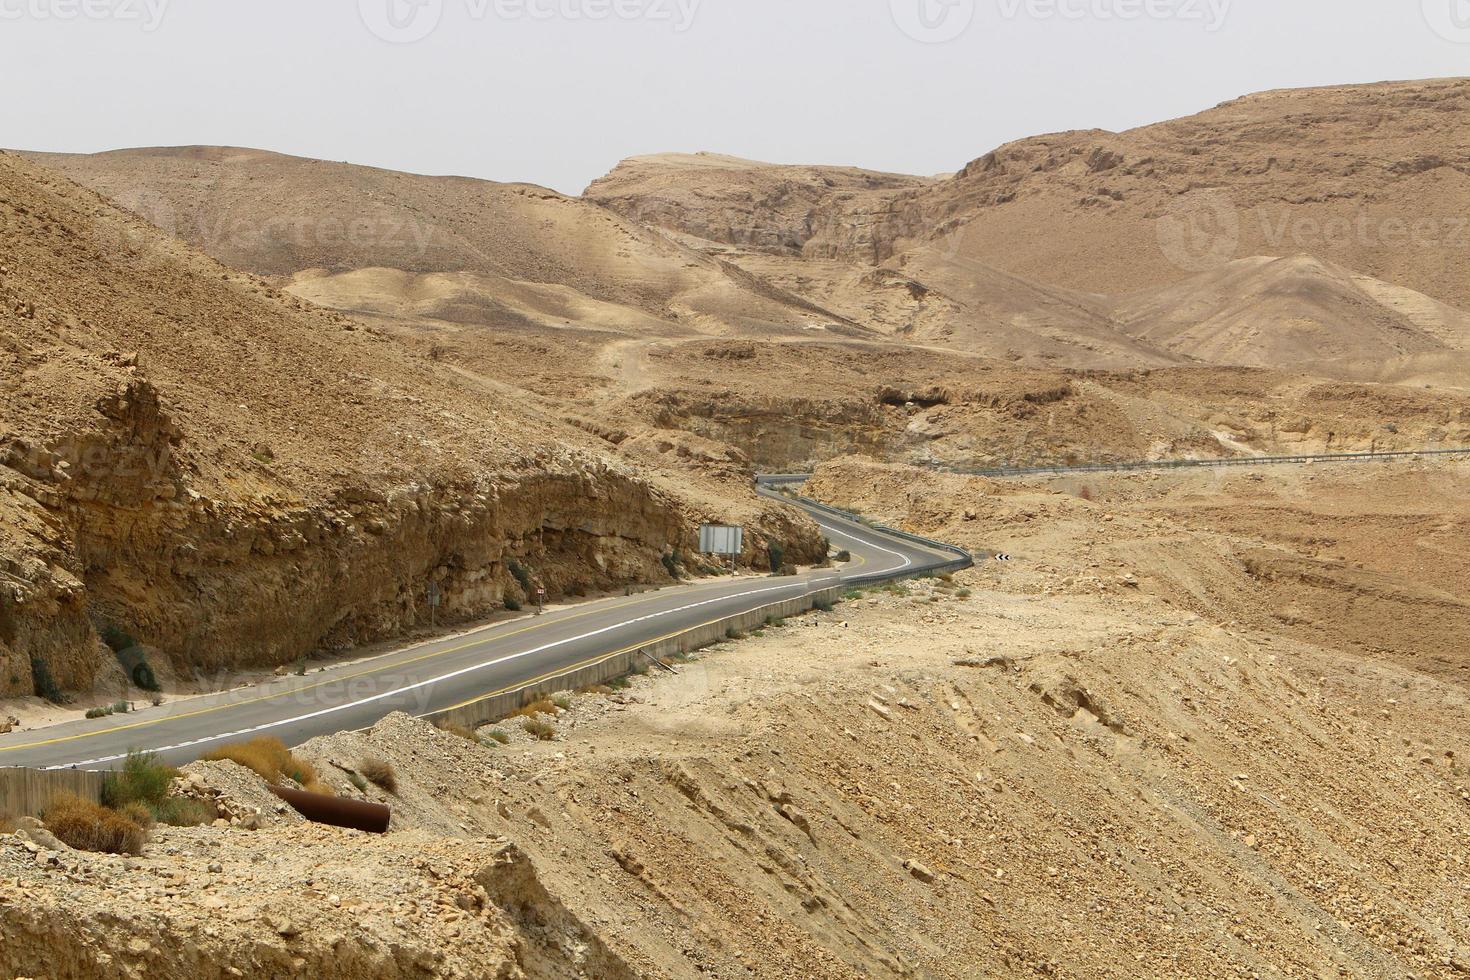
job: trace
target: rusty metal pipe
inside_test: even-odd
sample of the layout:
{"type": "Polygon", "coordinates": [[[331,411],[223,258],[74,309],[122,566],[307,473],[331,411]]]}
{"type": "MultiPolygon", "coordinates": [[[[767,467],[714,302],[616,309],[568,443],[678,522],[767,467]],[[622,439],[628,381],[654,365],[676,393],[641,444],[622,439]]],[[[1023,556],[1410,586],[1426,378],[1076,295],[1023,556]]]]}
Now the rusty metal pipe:
{"type": "Polygon", "coordinates": [[[294,808],[300,815],[310,821],[324,825],[378,834],[387,834],[391,819],[391,809],[386,806],[272,786],[271,792],[294,808]]]}

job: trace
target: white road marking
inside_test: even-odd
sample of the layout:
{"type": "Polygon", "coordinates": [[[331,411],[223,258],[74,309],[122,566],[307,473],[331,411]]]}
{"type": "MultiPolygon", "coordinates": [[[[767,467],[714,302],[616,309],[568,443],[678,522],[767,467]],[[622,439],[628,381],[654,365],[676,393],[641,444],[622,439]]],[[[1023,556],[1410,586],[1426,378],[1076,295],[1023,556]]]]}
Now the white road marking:
{"type": "MultiPolygon", "coordinates": [[[[149,750],[161,753],[180,750],[223,740],[237,738],[308,721],[443,683],[488,668],[545,652],[552,649],[592,638],[630,626],[721,602],[792,589],[794,585],[788,584],[719,597],[631,619],[573,637],[551,642],[531,649],[474,665],[434,678],[351,702],[233,732],[219,734],[149,750]]],[[[49,771],[99,765],[126,759],[125,753],[72,763],[47,767],[49,771]]]]}
{"type": "MultiPolygon", "coordinates": [[[[896,572],[912,567],[914,563],[910,557],[877,545],[866,539],[855,536],[818,521],[819,526],[829,532],[864,546],[869,547],[901,559],[903,564],[893,569],[880,570],[886,572],[896,572]]],[[[845,579],[862,577],[876,573],[870,572],[858,573],[842,577],[845,579]]]]}

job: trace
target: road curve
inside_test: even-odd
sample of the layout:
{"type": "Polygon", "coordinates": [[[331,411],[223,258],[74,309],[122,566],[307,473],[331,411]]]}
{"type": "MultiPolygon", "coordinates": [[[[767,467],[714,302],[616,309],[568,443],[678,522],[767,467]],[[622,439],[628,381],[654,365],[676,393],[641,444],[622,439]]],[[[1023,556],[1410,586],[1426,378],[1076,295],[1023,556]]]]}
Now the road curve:
{"type": "Polygon", "coordinates": [[[275,678],[264,684],[99,720],[79,721],[0,737],[0,767],[109,769],[132,749],[152,750],[174,765],[187,763],[223,743],[269,734],[292,746],[321,735],[366,728],[392,712],[428,715],[561,674],[571,669],[728,616],[852,581],[920,572],[953,562],[955,556],[793,501],[810,512],[837,547],[852,551],[852,563],[784,578],[740,577],[672,587],[635,596],[605,599],[493,626],[304,677],[275,678]]]}

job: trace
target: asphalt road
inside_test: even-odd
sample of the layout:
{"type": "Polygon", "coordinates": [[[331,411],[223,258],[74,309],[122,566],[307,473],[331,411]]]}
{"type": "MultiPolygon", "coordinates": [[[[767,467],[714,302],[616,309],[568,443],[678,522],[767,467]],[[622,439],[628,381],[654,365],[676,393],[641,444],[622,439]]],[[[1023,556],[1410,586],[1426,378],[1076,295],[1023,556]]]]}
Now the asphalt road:
{"type": "Polygon", "coordinates": [[[837,547],[851,550],[852,563],[787,578],[742,577],[667,588],[634,596],[599,600],[501,624],[303,677],[276,678],[261,685],[96,720],[74,722],[0,737],[0,767],[109,769],[132,749],[152,750],[174,765],[183,764],[224,743],[270,734],[292,745],[329,733],[367,728],[390,713],[431,714],[521,686],[706,623],[877,573],[901,574],[940,566],[955,558],[852,522],[812,511],[837,547]]]}

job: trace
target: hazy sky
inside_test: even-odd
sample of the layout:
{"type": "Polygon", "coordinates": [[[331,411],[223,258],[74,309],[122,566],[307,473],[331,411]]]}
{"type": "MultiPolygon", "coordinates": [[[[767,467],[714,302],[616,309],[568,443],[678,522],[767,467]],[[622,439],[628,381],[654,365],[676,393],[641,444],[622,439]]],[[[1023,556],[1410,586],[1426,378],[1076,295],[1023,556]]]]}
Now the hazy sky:
{"type": "Polygon", "coordinates": [[[625,156],[649,152],[709,150],[780,162],[838,163],[912,173],[948,172],[1010,139],[1069,128],[1120,129],[1190,113],[1260,89],[1470,74],[1470,0],[233,0],[0,0],[0,146],[83,152],[139,145],[234,144],[415,171],[537,182],[574,194],[625,156]]]}

